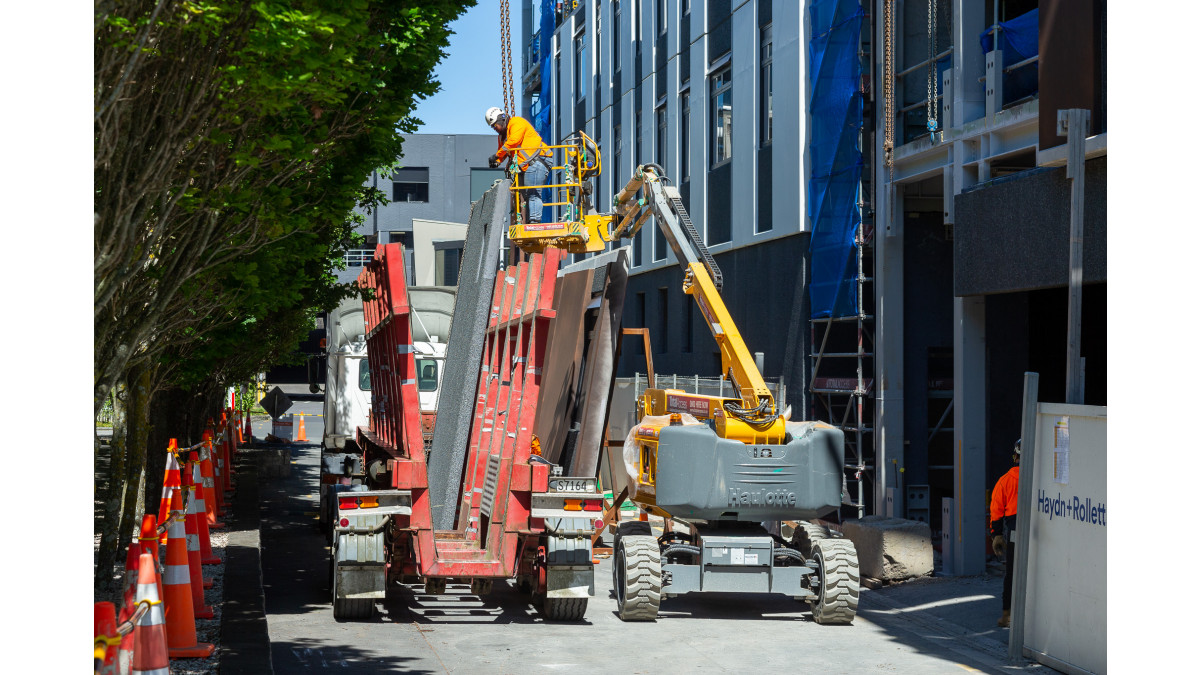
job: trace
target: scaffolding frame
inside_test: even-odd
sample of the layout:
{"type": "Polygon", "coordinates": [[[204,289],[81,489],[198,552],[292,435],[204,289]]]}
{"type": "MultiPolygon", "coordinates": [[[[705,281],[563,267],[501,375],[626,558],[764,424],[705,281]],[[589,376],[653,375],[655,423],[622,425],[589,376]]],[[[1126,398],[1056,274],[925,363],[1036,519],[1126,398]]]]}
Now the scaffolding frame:
{"type": "Polygon", "coordinates": [[[842,430],[846,437],[847,456],[845,461],[843,504],[855,507],[858,519],[866,515],[866,497],[863,480],[873,479],[875,468],[871,462],[874,458],[874,443],[866,439],[873,438],[874,428],[863,420],[874,418],[873,411],[868,415],[863,411],[866,405],[873,405],[874,378],[864,376],[867,361],[874,358],[873,315],[865,313],[863,305],[864,292],[873,279],[864,274],[864,252],[867,242],[864,233],[864,224],[861,219],[855,231],[856,283],[856,312],[850,315],[810,318],[811,343],[815,348],[810,354],[812,365],[809,390],[812,395],[812,415],[814,419],[821,419],[842,430]],[[855,376],[851,377],[826,375],[834,362],[853,360],[855,376]],[[838,336],[831,341],[835,326],[853,323],[854,349],[845,349],[845,336],[838,336]],[[851,496],[851,482],[856,488],[851,496]]]}

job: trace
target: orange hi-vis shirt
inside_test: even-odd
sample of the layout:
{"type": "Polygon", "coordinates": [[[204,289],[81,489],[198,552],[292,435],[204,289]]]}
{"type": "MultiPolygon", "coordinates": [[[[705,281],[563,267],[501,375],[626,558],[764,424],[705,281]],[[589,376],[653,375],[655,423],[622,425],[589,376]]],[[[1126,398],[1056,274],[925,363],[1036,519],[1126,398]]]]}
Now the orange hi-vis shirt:
{"type": "Polygon", "coordinates": [[[1015,516],[1017,512],[1017,496],[1019,472],[1019,466],[1014,466],[998,480],[992,493],[990,510],[991,514],[990,522],[994,522],[1002,519],[1007,516],[1015,516]]]}
{"type": "Polygon", "coordinates": [[[515,154],[522,170],[526,169],[531,158],[541,155],[549,157],[550,151],[531,124],[523,118],[514,116],[508,120],[505,140],[499,141],[497,155],[502,161],[508,158],[511,154],[515,154]]]}

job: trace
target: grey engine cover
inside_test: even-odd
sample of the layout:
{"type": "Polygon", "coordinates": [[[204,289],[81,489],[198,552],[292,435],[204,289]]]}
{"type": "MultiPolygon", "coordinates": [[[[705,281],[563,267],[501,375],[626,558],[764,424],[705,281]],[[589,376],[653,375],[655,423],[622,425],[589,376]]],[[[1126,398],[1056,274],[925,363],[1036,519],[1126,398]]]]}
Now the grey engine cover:
{"type": "Polygon", "coordinates": [[[814,422],[788,422],[787,428],[791,441],[782,445],[747,445],[735,440],[721,439],[706,425],[665,427],[660,431],[656,477],[656,505],[677,517],[707,520],[805,520],[821,517],[839,508],[843,481],[844,439],[841,430],[814,422]]]}

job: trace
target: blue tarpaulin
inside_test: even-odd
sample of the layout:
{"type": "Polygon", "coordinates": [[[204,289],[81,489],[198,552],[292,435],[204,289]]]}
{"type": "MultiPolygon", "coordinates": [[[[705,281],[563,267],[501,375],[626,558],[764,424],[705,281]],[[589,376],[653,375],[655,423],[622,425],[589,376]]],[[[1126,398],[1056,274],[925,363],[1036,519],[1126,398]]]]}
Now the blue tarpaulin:
{"type": "MultiPolygon", "coordinates": [[[[1005,60],[1012,64],[1029,58],[1038,54],[1038,10],[1034,9],[1007,22],[1000,22],[1001,49],[1006,53],[1005,60]]],[[[979,36],[984,55],[992,51],[992,36],[990,27],[979,36]]]]}
{"type": "Polygon", "coordinates": [[[809,45],[810,82],[809,107],[812,123],[810,146],[811,175],[808,185],[807,214],[812,225],[810,301],[812,318],[838,317],[857,314],[856,259],[855,234],[861,220],[858,196],[863,161],[859,145],[859,132],[862,126],[861,68],[858,54],[863,13],[859,0],[814,0],[809,8],[813,36],[809,45]]]}
{"type": "MultiPolygon", "coordinates": [[[[1000,48],[1004,53],[1003,63],[1007,66],[1021,62],[1038,54],[1038,10],[1034,9],[1007,22],[1000,22],[1000,48]]],[[[1036,94],[1038,88],[1038,66],[1033,64],[1009,72],[1004,75],[1004,105],[1036,94]]],[[[990,29],[980,35],[980,41],[984,55],[992,51],[993,37],[990,29]]]]}

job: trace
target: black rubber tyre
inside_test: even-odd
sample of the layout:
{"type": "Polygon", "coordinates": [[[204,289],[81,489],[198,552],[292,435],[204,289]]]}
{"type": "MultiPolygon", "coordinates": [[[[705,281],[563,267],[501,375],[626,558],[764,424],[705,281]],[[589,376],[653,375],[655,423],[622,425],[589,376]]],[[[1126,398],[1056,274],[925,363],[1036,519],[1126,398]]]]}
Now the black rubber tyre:
{"type": "Polygon", "coordinates": [[[792,543],[807,559],[811,559],[813,556],[814,543],[821,540],[830,539],[830,532],[823,526],[806,521],[798,522],[792,538],[792,543]]]}
{"type": "Polygon", "coordinates": [[[338,535],[337,541],[331,549],[330,580],[330,586],[333,608],[333,613],[335,620],[342,620],[367,619],[371,618],[374,612],[374,600],[370,598],[338,598],[337,591],[337,576],[336,572],[337,550],[337,545],[341,543],[347,535],[338,535]]]}
{"type": "Polygon", "coordinates": [[[811,589],[816,595],[810,602],[814,622],[824,625],[849,625],[856,616],[860,592],[860,575],[857,554],[852,541],[845,539],[815,540],[812,553],[816,563],[816,570],[810,578],[811,589]]]}
{"type": "Polygon", "coordinates": [[[618,610],[618,616],[624,621],[651,621],[656,619],[661,599],[661,565],[659,545],[654,536],[640,535],[623,535],[617,550],[617,555],[613,562],[618,610]]]}
{"type": "Polygon", "coordinates": [[[561,621],[578,621],[584,617],[588,602],[587,596],[580,598],[545,598],[543,602],[543,613],[548,620],[561,621]]]}
{"type": "Polygon", "coordinates": [[[640,521],[627,521],[619,524],[612,545],[614,555],[612,568],[613,582],[614,589],[618,587],[618,567],[616,563],[615,553],[619,551],[622,538],[626,536],[653,536],[652,530],[648,522],[640,521]]]}

